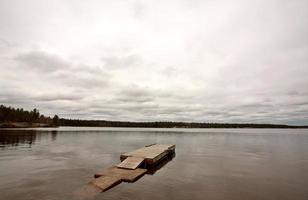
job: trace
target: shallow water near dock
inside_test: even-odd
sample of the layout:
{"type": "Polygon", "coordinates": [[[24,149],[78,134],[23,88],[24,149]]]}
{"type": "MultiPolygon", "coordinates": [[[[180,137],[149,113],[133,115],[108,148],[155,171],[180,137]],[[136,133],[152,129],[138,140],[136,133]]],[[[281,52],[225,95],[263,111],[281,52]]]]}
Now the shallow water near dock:
{"type": "Polygon", "coordinates": [[[245,199],[280,200],[287,199],[308,200],[308,129],[153,129],[131,128],[93,128],[62,127],[58,128],[25,129],[11,130],[0,130],[0,200],[16,200],[45,199],[53,200],[66,199],[161,199],[185,199],[232,200],[245,199]],[[90,197],[79,196],[76,192],[90,181],[93,177],[94,173],[102,169],[119,163],[121,153],[136,149],[151,143],[176,144],[176,156],[153,175],[146,175],[134,183],[122,183],[106,192],[90,197]]]}

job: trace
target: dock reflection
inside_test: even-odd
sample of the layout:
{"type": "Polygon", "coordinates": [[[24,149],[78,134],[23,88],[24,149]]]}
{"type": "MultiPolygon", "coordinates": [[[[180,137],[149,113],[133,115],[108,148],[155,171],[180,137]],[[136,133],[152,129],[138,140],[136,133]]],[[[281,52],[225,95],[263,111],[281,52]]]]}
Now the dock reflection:
{"type": "Polygon", "coordinates": [[[176,153],[174,152],[170,154],[164,159],[155,166],[151,168],[148,168],[148,171],[145,173],[149,175],[154,175],[155,173],[161,169],[171,161],[172,161],[173,157],[174,159],[176,155],[176,153]]]}

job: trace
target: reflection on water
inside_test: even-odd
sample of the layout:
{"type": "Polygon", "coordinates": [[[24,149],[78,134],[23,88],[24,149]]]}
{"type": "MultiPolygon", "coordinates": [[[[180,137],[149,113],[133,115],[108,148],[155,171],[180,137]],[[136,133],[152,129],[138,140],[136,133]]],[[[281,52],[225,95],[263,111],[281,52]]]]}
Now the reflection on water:
{"type": "Polygon", "coordinates": [[[159,163],[153,167],[148,169],[146,173],[146,174],[151,175],[153,175],[168,163],[176,156],[176,154],[174,151],[173,153],[169,155],[159,163]]]}
{"type": "Polygon", "coordinates": [[[41,136],[43,135],[44,137],[50,135],[52,141],[55,141],[57,137],[57,130],[53,130],[50,132],[40,132],[36,130],[8,130],[4,129],[6,130],[0,130],[0,148],[4,149],[7,148],[19,146],[27,147],[31,148],[33,144],[35,144],[36,139],[41,136]]]}
{"type": "Polygon", "coordinates": [[[57,136],[57,131],[53,130],[55,131],[51,131],[51,138],[54,142],[56,140],[57,136]]]}
{"type": "Polygon", "coordinates": [[[17,130],[15,131],[1,131],[0,138],[0,147],[2,148],[6,148],[6,147],[22,145],[27,144],[30,149],[33,143],[34,145],[36,138],[36,134],[38,133],[34,130],[22,132],[17,130]]]}
{"type": "Polygon", "coordinates": [[[92,197],[96,199],[232,199],[308,199],[307,187],[308,183],[308,130],[302,129],[214,129],[132,129],[82,128],[67,127],[56,129],[38,129],[0,130],[0,199],[20,200],[39,199],[80,199],[73,192],[92,179],[94,172],[119,163],[119,158],[122,153],[139,148],[147,144],[156,143],[176,144],[176,157],[158,170],[149,171],[153,176],[146,175],[133,184],[122,184],[106,192],[92,197]]]}

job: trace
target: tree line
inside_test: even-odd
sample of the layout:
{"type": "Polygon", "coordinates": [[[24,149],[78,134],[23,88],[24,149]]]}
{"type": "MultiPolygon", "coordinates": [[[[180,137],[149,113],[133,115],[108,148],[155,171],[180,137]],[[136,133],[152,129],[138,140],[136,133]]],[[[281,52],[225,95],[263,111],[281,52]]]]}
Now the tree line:
{"type": "Polygon", "coordinates": [[[15,108],[8,106],[0,105],[0,122],[4,123],[5,122],[21,122],[34,123],[38,123],[58,126],[59,124],[59,117],[56,115],[52,118],[48,116],[47,117],[41,114],[40,114],[39,110],[35,108],[31,111],[25,110],[22,108],[15,108]]]}
{"type": "Polygon", "coordinates": [[[205,123],[173,122],[169,121],[153,122],[139,122],[117,121],[94,120],[66,119],[61,118],[59,123],[63,126],[81,126],[88,127],[86,126],[96,127],[130,127],[153,128],[305,128],[302,126],[294,126],[275,124],[259,124],[245,123],[241,124],[237,123],[205,123]]]}
{"type": "Polygon", "coordinates": [[[72,126],[95,127],[130,127],[153,128],[308,128],[308,126],[295,126],[276,124],[269,124],[237,123],[197,123],[164,121],[158,122],[140,122],[118,121],[96,120],[90,120],[70,119],[60,118],[56,115],[52,118],[48,116],[41,115],[36,108],[30,111],[24,110],[20,108],[7,107],[3,105],[0,105],[0,122],[20,122],[37,123],[46,124],[50,126],[72,126]]]}

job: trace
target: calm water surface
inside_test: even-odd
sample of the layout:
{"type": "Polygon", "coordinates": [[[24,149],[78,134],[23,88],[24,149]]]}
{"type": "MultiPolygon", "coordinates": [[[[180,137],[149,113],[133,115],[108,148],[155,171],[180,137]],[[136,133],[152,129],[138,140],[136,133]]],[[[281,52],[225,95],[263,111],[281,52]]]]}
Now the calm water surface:
{"type": "Polygon", "coordinates": [[[95,172],[106,167],[119,163],[119,157],[121,153],[135,149],[151,143],[159,143],[176,144],[176,156],[153,175],[146,175],[134,183],[123,183],[106,192],[96,195],[91,199],[169,199],[200,199],[216,200],[227,199],[231,200],[246,199],[271,199],[308,200],[308,129],[163,129],[100,128],[84,128],[64,127],[56,129],[40,129],[0,130],[0,200],[16,200],[45,199],[55,200],[64,199],[84,199],[75,192],[92,179],[95,172]]]}

